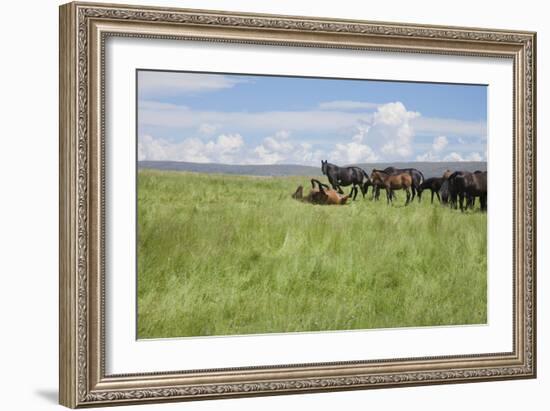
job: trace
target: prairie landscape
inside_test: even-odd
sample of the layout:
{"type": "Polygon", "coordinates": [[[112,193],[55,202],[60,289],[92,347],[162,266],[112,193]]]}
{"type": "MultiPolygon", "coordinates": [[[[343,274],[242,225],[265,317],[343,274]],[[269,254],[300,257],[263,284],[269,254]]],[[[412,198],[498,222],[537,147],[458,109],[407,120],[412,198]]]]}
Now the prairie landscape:
{"type": "Polygon", "coordinates": [[[450,325],[482,324],[487,322],[487,215],[477,208],[462,213],[429,201],[429,192],[405,208],[405,194],[399,191],[393,206],[388,206],[383,195],[380,201],[370,201],[371,193],[343,206],[319,206],[296,201],[290,197],[298,185],[309,186],[309,178],[304,176],[248,176],[145,169],[138,171],[138,324],[138,338],[155,338],[297,332],[450,325]]]}

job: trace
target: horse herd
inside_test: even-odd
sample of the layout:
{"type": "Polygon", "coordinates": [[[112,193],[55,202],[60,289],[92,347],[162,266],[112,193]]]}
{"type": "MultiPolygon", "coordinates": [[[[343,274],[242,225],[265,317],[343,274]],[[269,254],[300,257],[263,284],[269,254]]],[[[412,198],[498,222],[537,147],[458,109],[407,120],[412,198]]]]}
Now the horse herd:
{"type": "Polygon", "coordinates": [[[466,171],[454,171],[447,170],[442,176],[425,179],[423,173],[414,168],[402,168],[388,167],[382,170],[373,169],[369,177],[366,171],[357,166],[341,167],[330,163],[326,160],[321,160],[321,171],[327,178],[330,186],[316,179],[311,179],[311,188],[308,194],[304,196],[303,186],[299,186],[292,196],[293,198],[310,203],[330,205],[345,204],[349,199],[356,200],[359,189],[364,197],[368,194],[368,189],[372,186],[372,195],[371,200],[378,200],[381,188],[385,190],[388,204],[392,204],[395,198],[395,190],[404,190],[406,194],[406,205],[413,201],[416,196],[421,201],[423,191],[427,189],[431,190],[431,203],[433,204],[435,194],[440,203],[462,211],[469,208],[474,208],[475,198],[479,198],[480,210],[487,211],[487,171],[470,172],[466,171]],[[342,187],[352,186],[349,195],[344,195],[342,187]]]}

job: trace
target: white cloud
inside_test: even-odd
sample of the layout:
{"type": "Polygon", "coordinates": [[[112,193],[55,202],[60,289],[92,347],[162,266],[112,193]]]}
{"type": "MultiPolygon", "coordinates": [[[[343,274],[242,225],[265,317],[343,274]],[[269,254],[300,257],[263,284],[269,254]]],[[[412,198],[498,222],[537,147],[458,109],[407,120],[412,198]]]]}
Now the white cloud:
{"type": "Polygon", "coordinates": [[[323,157],[323,151],[318,149],[314,149],[311,144],[303,142],[295,142],[290,140],[290,133],[285,130],[280,130],[273,136],[266,137],[261,144],[253,149],[251,154],[246,160],[246,162],[256,164],[317,164],[323,157]]]}
{"type": "Polygon", "coordinates": [[[403,159],[412,155],[413,151],[412,145],[415,134],[414,129],[411,124],[411,120],[419,116],[420,113],[407,110],[402,102],[395,102],[381,105],[374,114],[372,124],[366,136],[366,141],[375,147],[382,142],[381,152],[385,154],[385,158],[389,160],[403,159]]]}
{"type": "Polygon", "coordinates": [[[464,156],[456,152],[452,152],[443,158],[444,161],[483,161],[483,157],[477,152],[472,152],[464,156]]]}
{"type": "Polygon", "coordinates": [[[423,154],[419,155],[416,156],[416,160],[419,161],[439,161],[439,157],[434,154],[431,150],[429,150],[423,154]]]}
{"type": "Polygon", "coordinates": [[[255,147],[247,146],[241,134],[221,134],[215,139],[206,142],[198,138],[187,138],[180,142],[173,142],[148,135],[141,136],[138,143],[138,160],[163,161],[179,161],[203,163],[248,164],[316,164],[326,155],[322,150],[316,149],[309,143],[290,141],[290,133],[282,129],[272,136],[264,138],[261,144],[255,147]]]}
{"type": "Polygon", "coordinates": [[[483,157],[477,152],[473,152],[469,154],[467,158],[468,161],[483,161],[483,157]]]}
{"type": "Polygon", "coordinates": [[[291,111],[235,112],[195,110],[182,105],[160,103],[148,100],[140,100],[139,105],[139,126],[155,127],[186,128],[198,129],[203,124],[215,124],[224,130],[237,130],[241,133],[252,132],[272,133],[282,127],[293,132],[303,131],[312,133],[321,132],[341,132],[341,130],[355,128],[358,123],[365,122],[371,124],[375,121],[380,125],[391,126],[392,121],[407,120],[407,127],[422,135],[435,136],[444,135],[467,136],[481,138],[486,134],[486,123],[482,122],[428,118],[422,116],[418,113],[406,110],[404,105],[399,102],[379,105],[376,112],[312,109],[314,110],[291,111]],[[391,116],[389,112],[396,113],[391,116]]]}
{"type": "Polygon", "coordinates": [[[460,161],[465,161],[465,160],[459,153],[455,152],[451,152],[443,158],[443,161],[455,161],[453,162],[460,161]]]}
{"type": "Polygon", "coordinates": [[[446,136],[439,136],[434,138],[433,143],[432,141],[431,149],[423,154],[416,156],[417,161],[440,161],[440,153],[447,147],[449,142],[446,136]]]}
{"type": "Polygon", "coordinates": [[[155,71],[138,71],[138,88],[141,99],[144,96],[171,96],[184,94],[213,91],[230,88],[239,83],[247,82],[242,78],[238,77],[213,74],[185,73],[177,72],[155,71]]]}
{"type": "Polygon", "coordinates": [[[447,137],[443,136],[439,136],[434,139],[432,146],[433,151],[438,153],[442,151],[448,144],[448,140],[447,137]]]}
{"type": "Polygon", "coordinates": [[[200,125],[198,129],[199,133],[205,135],[210,135],[216,132],[219,128],[219,125],[204,123],[200,125]]]}
{"type": "MultiPolygon", "coordinates": [[[[140,126],[153,131],[158,127],[196,134],[193,138],[189,137],[178,143],[146,136],[140,140],[139,154],[141,159],[158,159],[201,162],[217,162],[251,164],[316,164],[321,158],[344,164],[380,161],[405,161],[414,158],[414,152],[417,122],[421,117],[420,113],[408,110],[401,101],[379,105],[374,112],[364,113],[325,110],[262,112],[230,112],[196,111],[184,106],[146,101],[141,101],[140,106],[140,126]],[[242,136],[249,133],[256,138],[264,133],[267,137],[255,144],[246,144],[242,136]],[[308,142],[292,136],[296,135],[307,136],[308,142]],[[220,134],[220,130],[233,131],[220,134]]],[[[483,148],[481,144],[452,145],[445,135],[437,134],[427,152],[416,156],[417,161],[453,161],[476,160],[482,158],[483,148]]]]}
{"type": "Polygon", "coordinates": [[[485,121],[470,121],[440,118],[435,118],[419,116],[412,121],[411,123],[419,134],[431,136],[444,135],[464,136],[486,138],[487,129],[487,125],[485,121]]]}
{"type": "Polygon", "coordinates": [[[139,102],[139,122],[140,126],[156,127],[187,128],[197,129],[202,124],[218,124],[221,129],[237,130],[242,133],[251,131],[270,133],[283,127],[289,130],[315,132],[337,131],[355,125],[359,118],[369,119],[371,114],[334,111],[311,110],[299,111],[230,112],[193,110],[185,106],[144,101],[139,102]]]}
{"type": "Polygon", "coordinates": [[[138,144],[138,159],[141,161],[145,160],[164,161],[182,161],[203,163],[208,162],[233,163],[239,160],[239,155],[244,145],[243,138],[238,134],[220,134],[217,139],[206,142],[196,138],[187,138],[182,141],[177,143],[147,135],[140,137],[138,144]]]}
{"type": "Polygon", "coordinates": [[[353,110],[367,110],[377,108],[380,104],[368,102],[355,101],[349,100],[337,100],[335,101],[323,102],[319,104],[319,108],[323,110],[340,110],[344,111],[353,110]]]}
{"type": "Polygon", "coordinates": [[[335,144],[335,149],[331,152],[329,157],[331,161],[342,164],[355,164],[365,162],[376,162],[379,158],[368,145],[353,141],[345,144],[335,144]]]}

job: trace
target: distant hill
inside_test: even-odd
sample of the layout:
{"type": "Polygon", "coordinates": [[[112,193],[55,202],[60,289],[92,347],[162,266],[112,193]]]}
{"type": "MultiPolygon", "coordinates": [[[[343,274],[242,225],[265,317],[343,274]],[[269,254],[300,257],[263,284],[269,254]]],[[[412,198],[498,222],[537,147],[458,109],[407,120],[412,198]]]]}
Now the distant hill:
{"type": "MultiPolygon", "coordinates": [[[[139,168],[178,171],[183,171],[203,173],[229,174],[240,175],[267,176],[321,176],[320,166],[316,167],[298,165],[239,165],[208,163],[197,163],[170,161],[141,161],[137,163],[139,168]]],[[[437,176],[441,176],[447,169],[452,170],[470,171],[472,172],[478,170],[487,171],[487,162],[396,162],[394,163],[370,163],[354,164],[366,170],[369,174],[373,168],[382,169],[389,166],[393,166],[397,168],[415,168],[421,171],[426,178],[437,176]]]]}

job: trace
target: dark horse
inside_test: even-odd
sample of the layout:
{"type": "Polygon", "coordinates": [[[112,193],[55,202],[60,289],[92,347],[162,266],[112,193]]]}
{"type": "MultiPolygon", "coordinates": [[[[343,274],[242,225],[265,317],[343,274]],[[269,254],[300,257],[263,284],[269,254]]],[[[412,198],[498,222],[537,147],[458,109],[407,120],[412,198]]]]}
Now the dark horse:
{"type": "Polygon", "coordinates": [[[487,207],[487,172],[477,172],[473,173],[464,171],[458,171],[449,176],[449,184],[456,193],[458,197],[461,211],[469,207],[473,207],[474,203],[475,197],[479,197],[481,211],[486,211],[487,207]],[[464,207],[464,199],[466,199],[466,207],[464,207]]]}
{"type": "Polygon", "coordinates": [[[420,185],[420,189],[418,193],[419,199],[421,199],[422,193],[425,189],[429,189],[431,192],[431,204],[433,204],[434,194],[436,195],[441,204],[441,200],[439,192],[443,183],[443,177],[433,177],[427,179],[420,185]]]}
{"type": "MultiPolygon", "coordinates": [[[[420,202],[421,194],[420,194],[421,190],[420,185],[425,181],[423,174],[418,170],[414,168],[406,168],[400,169],[390,166],[381,171],[389,175],[397,175],[401,174],[406,173],[410,175],[412,179],[412,184],[411,188],[412,194],[411,202],[415,197],[418,192],[418,197],[420,202]]],[[[374,189],[373,197],[377,199],[379,198],[379,194],[380,186],[374,186],[373,191],[374,189]]]]}
{"type": "Polygon", "coordinates": [[[327,176],[330,184],[333,188],[341,194],[344,194],[340,186],[347,186],[352,185],[352,189],[349,195],[351,197],[355,200],[358,193],[357,185],[360,187],[363,197],[367,194],[368,186],[364,183],[369,181],[369,177],[365,171],[359,167],[354,166],[350,167],[340,167],[334,164],[328,163],[328,160],[321,160],[322,165],[321,169],[323,174],[327,176]]]}
{"type": "Polygon", "coordinates": [[[456,190],[450,184],[449,178],[453,173],[452,171],[447,169],[444,173],[442,177],[442,183],[439,192],[440,196],[440,200],[443,205],[450,205],[451,208],[456,208],[456,190]]]}

